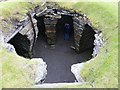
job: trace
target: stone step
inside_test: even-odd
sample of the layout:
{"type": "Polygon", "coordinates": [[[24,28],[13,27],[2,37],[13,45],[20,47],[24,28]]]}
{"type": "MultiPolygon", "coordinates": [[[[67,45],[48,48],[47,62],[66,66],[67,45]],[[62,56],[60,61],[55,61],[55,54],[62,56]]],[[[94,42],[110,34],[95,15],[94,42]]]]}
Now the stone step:
{"type": "Polygon", "coordinates": [[[34,88],[61,88],[67,86],[82,85],[81,84],[83,83],[72,82],[74,83],[47,83],[36,85],[35,84],[34,88]]]}

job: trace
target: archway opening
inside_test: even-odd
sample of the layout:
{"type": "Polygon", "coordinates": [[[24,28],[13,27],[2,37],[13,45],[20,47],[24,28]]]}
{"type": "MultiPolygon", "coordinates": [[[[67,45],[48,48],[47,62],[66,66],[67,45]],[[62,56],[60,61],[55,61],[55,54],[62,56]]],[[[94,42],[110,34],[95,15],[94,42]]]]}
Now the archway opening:
{"type": "Polygon", "coordinates": [[[81,35],[82,36],[80,42],[80,53],[81,53],[87,50],[91,50],[91,54],[93,51],[94,45],[95,35],[96,33],[90,25],[86,24],[85,24],[83,32],[81,35]]]}
{"type": "Polygon", "coordinates": [[[56,41],[59,41],[61,39],[58,38],[64,39],[66,41],[72,41],[74,47],[74,33],[73,20],[72,18],[74,17],[66,15],[61,15],[61,17],[62,18],[58,19],[56,26],[56,38],[59,39],[59,40],[56,41]],[[69,31],[67,33],[67,27],[69,31]],[[69,34],[68,38],[67,36],[66,33],[67,34],[69,34]]]}
{"type": "Polygon", "coordinates": [[[12,44],[13,45],[15,49],[17,54],[26,58],[31,58],[30,45],[30,41],[27,37],[26,35],[23,35],[19,33],[17,33],[8,43],[12,44]]]}

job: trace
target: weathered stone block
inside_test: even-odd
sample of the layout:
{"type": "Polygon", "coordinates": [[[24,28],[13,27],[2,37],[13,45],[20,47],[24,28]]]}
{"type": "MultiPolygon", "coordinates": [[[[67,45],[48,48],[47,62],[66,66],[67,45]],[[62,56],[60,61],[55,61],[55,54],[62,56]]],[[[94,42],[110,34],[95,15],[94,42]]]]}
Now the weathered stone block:
{"type": "Polygon", "coordinates": [[[57,19],[55,18],[45,18],[44,21],[46,25],[48,24],[49,25],[56,24],[57,23],[57,19]]]}
{"type": "Polygon", "coordinates": [[[47,38],[47,40],[48,44],[53,45],[55,44],[56,40],[56,31],[54,30],[46,30],[46,33],[45,31],[47,38]]]}
{"type": "Polygon", "coordinates": [[[76,41],[79,41],[81,37],[80,35],[76,35],[75,38],[76,41]]]}

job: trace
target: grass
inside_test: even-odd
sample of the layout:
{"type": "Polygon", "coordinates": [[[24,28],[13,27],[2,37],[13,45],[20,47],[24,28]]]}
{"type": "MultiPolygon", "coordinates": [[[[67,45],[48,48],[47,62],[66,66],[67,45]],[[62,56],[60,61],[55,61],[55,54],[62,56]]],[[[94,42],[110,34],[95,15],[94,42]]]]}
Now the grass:
{"type": "Polygon", "coordinates": [[[0,75],[3,77],[1,78],[0,79],[0,84],[2,88],[32,88],[34,86],[35,82],[35,78],[37,77],[37,73],[38,65],[39,63],[40,65],[41,61],[37,61],[34,59],[31,60],[23,58],[24,57],[21,57],[14,53],[10,52],[9,52],[5,49],[1,49],[0,52],[0,62],[2,65],[2,72],[1,70],[0,75]]]}
{"type": "MultiPolygon", "coordinates": [[[[105,41],[98,56],[92,60],[89,64],[85,64],[85,66],[80,74],[86,82],[87,83],[81,84],[83,85],[65,86],[67,88],[87,88],[92,87],[96,88],[100,87],[109,88],[113,88],[118,87],[118,10],[117,3],[110,2],[108,3],[96,2],[92,3],[88,2],[68,3],[64,3],[66,2],[62,3],[59,3],[62,7],[78,9],[76,10],[81,11],[86,14],[91,21],[92,23],[95,27],[103,32],[103,34],[105,41]]],[[[28,79],[29,71],[28,73],[29,69],[26,68],[26,71],[24,69],[22,66],[25,66],[27,63],[26,59],[20,57],[11,53],[8,53],[6,50],[2,49],[0,51],[0,62],[2,62],[2,80],[0,80],[0,86],[2,82],[2,87],[28,87],[32,85],[33,85],[34,81],[29,78],[28,79]]],[[[0,24],[1,22],[0,30],[8,30],[9,26],[10,27],[7,23],[6,26],[2,26],[4,25],[5,25],[2,21],[3,17],[4,18],[9,22],[11,22],[11,19],[15,19],[17,18],[19,20],[25,16],[25,13],[29,11],[31,7],[32,9],[34,6],[27,2],[21,3],[23,2],[13,2],[6,3],[2,2],[4,3],[0,3],[0,11],[3,13],[0,13],[0,24]],[[8,25],[8,28],[4,28],[7,27],[8,25]]]]}
{"type": "MultiPolygon", "coordinates": [[[[34,83],[34,79],[35,77],[31,75],[35,75],[36,69],[37,67],[36,62],[29,62],[29,60],[23,58],[13,53],[11,53],[2,48],[0,44],[0,78],[0,87],[5,88],[19,88],[32,87],[34,83]]],[[[19,2],[16,2],[16,0],[9,0],[11,1],[1,2],[0,3],[0,30],[2,30],[4,34],[5,34],[10,31],[13,26],[14,19],[18,21],[25,18],[26,17],[26,13],[32,10],[37,5],[41,4],[41,2],[36,2],[32,3],[28,2],[22,2],[22,0],[19,0],[19,2]]]]}
{"type": "Polygon", "coordinates": [[[20,20],[18,19],[22,19],[26,17],[26,14],[28,11],[32,11],[30,10],[32,9],[37,5],[41,3],[35,3],[37,2],[32,3],[28,2],[20,2],[21,0],[18,2],[11,2],[13,1],[9,2],[10,1],[5,2],[1,2],[0,5],[0,16],[2,16],[2,18],[10,20],[9,19],[11,18],[20,20]]]}
{"type": "MultiPolygon", "coordinates": [[[[118,86],[118,10],[117,3],[109,2],[104,3],[102,2],[80,2],[73,5],[74,4],[69,4],[68,7],[70,6],[75,9],[78,9],[78,11],[82,11],[82,13],[86,14],[91,21],[92,23],[97,29],[102,31],[105,41],[98,56],[92,60],[89,64],[85,64],[85,66],[80,74],[83,78],[87,84],[80,85],[76,86],[72,86],[79,88],[85,86],[83,87],[87,87],[102,88],[100,87],[107,88],[117,88],[118,86]]],[[[64,87],[68,87],[70,86],[66,86],[64,87]]],[[[63,7],[65,4],[64,2],[63,7]]]]}
{"type": "Polygon", "coordinates": [[[5,33],[10,33],[10,31],[13,27],[13,26],[15,23],[15,21],[19,21],[23,19],[27,16],[26,13],[32,10],[33,10],[36,5],[40,5],[42,3],[40,2],[36,2],[32,3],[28,2],[23,2],[23,0],[19,0],[19,2],[16,2],[16,0],[9,0],[11,1],[1,2],[0,3],[0,24],[1,22],[0,26],[0,30],[2,30],[4,34],[5,33]]]}
{"type": "Polygon", "coordinates": [[[30,70],[26,67],[28,63],[28,60],[23,59],[25,58],[20,57],[13,53],[7,53],[9,52],[3,49],[1,50],[0,51],[0,63],[2,63],[2,80],[0,80],[0,83],[2,83],[1,86],[2,84],[2,88],[18,88],[22,87],[20,88],[24,87],[22,88],[27,87],[31,87],[29,86],[33,85],[34,81],[30,78],[29,77],[29,73],[25,71],[27,70],[28,71],[30,70]]]}

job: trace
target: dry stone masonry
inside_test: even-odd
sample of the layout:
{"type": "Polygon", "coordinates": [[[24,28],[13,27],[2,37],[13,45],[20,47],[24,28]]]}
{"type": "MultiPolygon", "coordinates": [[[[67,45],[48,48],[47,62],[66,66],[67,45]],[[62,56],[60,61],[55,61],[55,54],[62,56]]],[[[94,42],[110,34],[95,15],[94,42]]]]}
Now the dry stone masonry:
{"type": "Polygon", "coordinates": [[[45,30],[46,28],[45,33],[47,37],[47,40],[48,44],[53,45],[55,44],[56,40],[56,33],[55,26],[56,28],[57,19],[55,17],[51,17],[49,16],[45,18],[45,30]]]}
{"type": "MultiPolygon", "coordinates": [[[[102,45],[97,45],[103,42],[100,39],[100,43],[96,43],[96,40],[98,40],[98,35],[95,28],[92,25],[90,21],[85,14],[78,13],[74,10],[67,10],[61,7],[55,3],[45,2],[41,7],[39,6],[36,7],[34,11],[29,12],[32,18],[32,22],[31,23],[30,19],[31,18],[27,17],[23,20],[22,20],[18,23],[17,24],[13,30],[15,30],[16,31],[12,34],[8,35],[8,37],[5,37],[5,42],[8,42],[15,46],[15,49],[21,47],[23,47],[22,48],[18,50],[23,50],[20,53],[22,52],[24,54],[18,54],[20,55],[28,58],[32,58],[32,49],[34,45],[35,41],[34,38],[37,39],[37,36],[39,31],[39,27],[36,25],[38,24],[36,19],[34,18],[35,14],[39,19],[39,17],[43,17],[43,19],[45,26],[45,31],[46,40],[49,45],[55,45],[56,41],[56,26],[58,19],[60,19],[62,15],[71,16],[73,20],[74,36],[75,43],[74,41],[75,52],[76,51],[78,53],[82,52],[87,49],[93,47],[91,48],[95,47],[93,50],[93,57],[97,55],[94,54],[97,54],[99,50],[98,49],[100,48],[96,48],[96,47],[100,47],[102,45]],[[16,43],[13,43],[15,38],[16,38],[15,42],[16,41],[23,44],[21,44],[16,45],[16,43]],[[33,31],[33,28],[32,23],[34,24],[35,33],[33,31]],[[13,42],[11,42],[12,40],[13,38],[13,42]],[[36,36],[34,35],[35,34],[36,34],[36,36]]],[[[40,21],[42,21],[41,19],[40,21]]]]}
{"type": "MultiPolygon", "coordinates": [[[[15,25],[13,29],[14,31],[15,32],[5,37],[4,38],[3,42],[12,44],[11,48],[9,51],[12,49],[13,52],[17,51],[16,52],[17,54],[26,58],[32,58],[32,54],[33,52],[32,50],[34,46],[34,44],[38,36],[38,34],[40,31],[39,26],[38,28],[39,18],[42,17],[44,19],[40,19],[40,21],[43,21],[43,24],[41,24],[42,27],[44,23],[45,25],[44,32],[46,39],[48,45],[55,45],[56,43],[56,25],[58,21],[58,19],[61,19],[62,15],[68,16],[72,17],[73,22],[74,36],[74,46],[73,46],[75,50],[78,54],[86,50],[86,49],[93,48],[93,52],[92,56],[95,57],[98,53],[100,48],[103,43],[103,40],[101,39],[102,33],[95,29],[92,25],[90,21],[85,14],[82,14],[73,10],[67,10],[61,7],[55,3],[51,3],[45,2],[41,7],[39,6],[36,7],[34,11],[29,12],[31,19],[27,16],[25,19],[18,22],[16,26],[15,25]],[[36,16],[38,19],[36,19],[35,16],[36,14],[36,16]],[[35,28],[35,32],[34,34],[34,30],[35,28]],[[13,47],[14,45],[14,49],[13,47]]],[[[46,68],[47,67],[46,63],[42,63],[43,67],[40,66],[42,65],[38,65],[38,70],[37,75],[38,75],[35,81],[37,85],[38,84],[43,82],[45,78],[47,73],[46,68]],[[39,71],[43,68],[44,68],[43,72],[39,71]]],[[[79,71],[80,71],[78,66],[73,65],[71,68],[72,73],[74,74],[78,82],[83,82],[82,78],[78,76],[79,71]],[[78,67],[77,69],[75,68],[78,67]]],[[[7,44],[5,48],[9,48],[11,46],[7,44]]],[[[37,60],[39,61],[38,58],[37,60]]]]}

